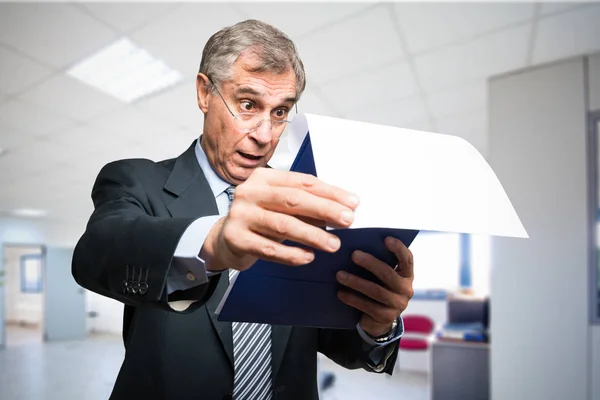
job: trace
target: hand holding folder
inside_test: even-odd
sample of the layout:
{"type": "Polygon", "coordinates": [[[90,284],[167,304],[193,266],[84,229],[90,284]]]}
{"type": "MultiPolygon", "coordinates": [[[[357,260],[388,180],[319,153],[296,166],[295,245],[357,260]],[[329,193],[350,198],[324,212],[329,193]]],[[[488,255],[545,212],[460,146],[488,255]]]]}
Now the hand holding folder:
{"type": "Polygon", "coordinates": [[[396,264],[395,257],[384,247],[385,236],[394,236],[409,247],[420,230],[488,234],[505,236],[526,237],[526,233],[496,176],[480,154],[467,142],[455,137],[312,115],[298,115],[294,121],[289,141],[299,150],[291,170],[315,175],[324,181],[358,194],[362,202],[356,210],[354,223],[347,229],[327,229],[341,239],[341,249],[335,253],[315,252],[314,262],[300,267],[289,267],[259,260],[249,269],[239,274],[224,297],[218,310],[219,320],[254,322],[288,325],[352,329],[362,313],[341,302],[336,295],[338,288],[335,273],[341,269],[374,281],[374,277],[352,262],[350,256],[355,249],[367,252],[392,266],[396,264]]]}

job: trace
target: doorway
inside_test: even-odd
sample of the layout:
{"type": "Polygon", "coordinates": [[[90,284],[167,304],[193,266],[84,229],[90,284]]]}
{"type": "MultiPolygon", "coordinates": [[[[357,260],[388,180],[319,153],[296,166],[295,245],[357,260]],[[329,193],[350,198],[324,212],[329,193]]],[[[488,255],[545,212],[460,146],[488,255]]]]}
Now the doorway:
{"type": "Polygon", "coordinates": [[[44,283],[45,247],[41,245],[29,245],[5,244],[2,249],[3,259],[3,272],[0,283],[4,287],[5,321],[5,345],[8,347],[39,343],[43,342],[44,322],[44,283]]]}

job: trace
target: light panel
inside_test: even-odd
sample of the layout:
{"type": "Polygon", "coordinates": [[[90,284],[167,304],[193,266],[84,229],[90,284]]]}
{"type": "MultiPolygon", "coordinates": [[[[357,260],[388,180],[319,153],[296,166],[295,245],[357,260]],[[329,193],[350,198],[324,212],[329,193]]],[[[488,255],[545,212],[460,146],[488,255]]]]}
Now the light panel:
{"type": "Polygon", "coordinates": [[[128,103],[162,90],[181,81],[182,77],[181,73],[169,67],[162,61],[153,57],[149,52],[139,47],[127,38],[122,38],[70,68],[66,74],[87,84],[124,102],[128,103]]]}

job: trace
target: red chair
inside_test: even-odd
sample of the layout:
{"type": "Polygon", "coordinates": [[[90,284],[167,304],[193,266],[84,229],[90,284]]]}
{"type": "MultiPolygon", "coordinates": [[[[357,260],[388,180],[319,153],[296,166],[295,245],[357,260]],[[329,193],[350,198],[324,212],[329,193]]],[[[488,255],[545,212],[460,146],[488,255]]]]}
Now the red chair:
{"type": "Polygon", "coordinates": [[[433,333],[435,328],[435,324],[429,317],[420,315],[406,315],[402,317],[404,325],[404,333],[400,341],[399,347],[403,350],[416,351],[424,351],[429,349],[430,342],[433,338],[433,333]]]}

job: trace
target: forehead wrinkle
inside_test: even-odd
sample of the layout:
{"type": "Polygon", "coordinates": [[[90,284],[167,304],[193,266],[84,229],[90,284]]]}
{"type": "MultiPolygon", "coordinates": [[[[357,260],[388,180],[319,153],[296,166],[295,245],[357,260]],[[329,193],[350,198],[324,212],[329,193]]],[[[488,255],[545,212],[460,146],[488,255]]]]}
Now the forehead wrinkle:
{"type": "MultiPolygon", "coordinates": [[[[260,91],[249,86],[239,86],[234,90],[234,94],[237,96],[244,94],[248,94],[253,95],[259,98],[264,99],[267,95],[267,93],[260,91]]],[[[292,104],[296,102],[296,96],[287,96],[281,100],[277,99],[276,101],[282,104],[288,103],[292,103],[292,104]]],[[[272,96],[275,97],[277,96],[272,96]]]]}

